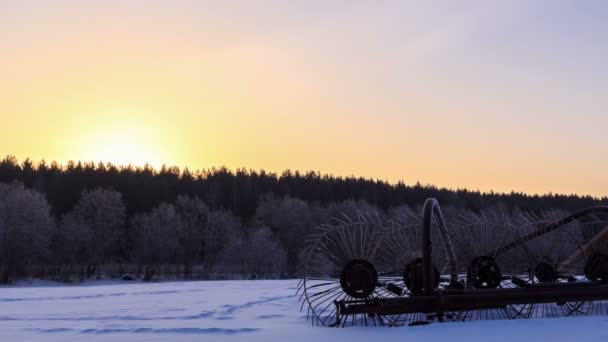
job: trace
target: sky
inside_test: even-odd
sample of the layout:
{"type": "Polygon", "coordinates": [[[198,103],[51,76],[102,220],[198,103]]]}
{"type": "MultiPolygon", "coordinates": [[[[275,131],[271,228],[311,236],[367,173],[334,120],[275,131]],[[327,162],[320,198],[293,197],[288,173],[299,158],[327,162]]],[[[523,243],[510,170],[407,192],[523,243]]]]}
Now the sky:
{"type": "Polygon", "coordinates": [[[381,179],[487,191],[608,195],[608,160],[606,153],[608,70],[608,1],[455,1],[311,0],[301,1],[87,0],[0,0],[0,155],[60,161],[80,160],[159,165],[164,163],[197,170],[220,166],[270,170],[312,170],[343,176],[354,175],[381,179]]]}

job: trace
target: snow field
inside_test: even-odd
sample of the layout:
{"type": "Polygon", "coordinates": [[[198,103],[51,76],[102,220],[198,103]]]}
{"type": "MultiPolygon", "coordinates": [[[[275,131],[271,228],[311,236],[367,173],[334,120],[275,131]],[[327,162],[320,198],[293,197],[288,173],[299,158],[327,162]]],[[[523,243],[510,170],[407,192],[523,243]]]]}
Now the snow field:
{"type": "Polygon", "coordinates": [[[125,282],[109,283],[100,282],[75,285],[57,285],[49,283],[22,284],[0,287],[0,341],[211,341],[286,341],[290,342],[359,341],[558,341],[608,341],[608,317],[603,316],[509,321],[504,320],[433,324],[426,326],[394,328],[362,327],[339,329],[311,327],[295,296],[297,280],[275,280],[271,281],[231,281],[136,283],[125,282]]]}

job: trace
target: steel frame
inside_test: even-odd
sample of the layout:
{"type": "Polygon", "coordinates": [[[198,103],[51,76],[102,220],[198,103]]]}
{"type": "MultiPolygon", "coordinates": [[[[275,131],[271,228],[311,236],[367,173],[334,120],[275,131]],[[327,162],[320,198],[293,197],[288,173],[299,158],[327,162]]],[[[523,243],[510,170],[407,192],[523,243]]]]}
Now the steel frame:
{"type": "MultiPolygon", "coordinates": [[[[424,291],[423,295],[400,298],[381,298],[335,301],[336,309],[336,320],[339,325],[343,318],[350,315],[363,314],[370,316],[377,316],[420,313],[435,314],[440,321],[444,313],[453,312],[504,308],[508,305],[575,302],[608,300],[608,285],[595,282],[574,280],[568,283],[555,283],[529,284],[516,276],[511,277],[512,283],[520,287],[514,288],[476,289],[465,289],[458,280],[457,263],[438,202],[434,199],[428,199],[424,205],[422,226],[423,266],[423,275],[424,291]],[[431,236],[434,222],[437,226],[445,245],[450,267],[450,285],[445,289],[436,290],[433,285],[432,243],[431,236]]],[[[504,253],[581,218],[594,213],[608,213],[608,207],[592,207],[580,211],[543,227],[504,246],[497,253],[504,253]]]]}

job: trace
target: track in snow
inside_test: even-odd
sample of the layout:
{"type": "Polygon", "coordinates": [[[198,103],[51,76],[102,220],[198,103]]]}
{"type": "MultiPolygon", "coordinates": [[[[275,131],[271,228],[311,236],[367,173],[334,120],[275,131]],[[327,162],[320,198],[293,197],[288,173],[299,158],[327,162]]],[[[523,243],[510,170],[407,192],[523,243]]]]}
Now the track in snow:
{"type": "Polygon", "coordinates": [[[225,281],[146,283],[100,283],[66,286],[47,284],[0,287],[0,341],[193,341],[286,341],[290,342],[307,341],[319,342],[344,340],[353,341],[402,340],[449,341],[543,341],[548,340],[571,341],[608,341],[608,317],[593,317],[506,321],[486,321],[434,324],[428,326],[399,328],[363,327],[340,329],[313,327],[306,320],[305,313],[299,312],[299,304],[294,294],[297,280],[275,281],[225,281]]]}

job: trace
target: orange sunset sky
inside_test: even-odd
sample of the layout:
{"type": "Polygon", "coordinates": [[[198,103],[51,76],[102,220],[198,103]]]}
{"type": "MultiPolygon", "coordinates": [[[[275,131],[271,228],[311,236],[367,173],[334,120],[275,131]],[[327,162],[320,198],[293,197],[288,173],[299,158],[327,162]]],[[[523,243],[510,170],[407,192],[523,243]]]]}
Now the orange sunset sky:
{"type": "Polygon", "coordinates": [[[600,197],[608,194],[607,124],[608,56],[608,3],[601,1],[469,1],[447,2],[421,1],[100,1],[31,1],[1,0],[0,5],[0,154],[59,161],[78,160],[160,165],[167,163],[198,170],[215,166],[242,167],[280,171],[286,169],[313,170],[340,175],[351,175],[483,190],[593,194],[600,197]]]}

